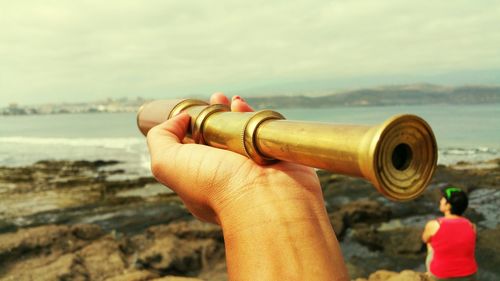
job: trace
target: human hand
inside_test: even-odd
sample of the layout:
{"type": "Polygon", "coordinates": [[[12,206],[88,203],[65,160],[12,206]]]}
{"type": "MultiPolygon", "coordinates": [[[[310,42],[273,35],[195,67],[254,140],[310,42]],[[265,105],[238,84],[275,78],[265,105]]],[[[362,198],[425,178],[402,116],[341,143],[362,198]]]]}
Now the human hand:
{"type": "MultiPolygon", "coordinates": [[[[147,137],[151,158],[152,173],[158,181],[169,187],[178,194],[190,211],[197,217],[206,221],[220,223],[220,215],[237,213],[256,204],[265,204],[269,201],[284,200],[308,200],[312,197],[322,200],[321,191],[319,181],[313,169],[295,164],[283,162],[268,166],[260,166],[246,157],[230,151],[210,147],[204,145],[181,143],[186,134],[190,119],[187,114],[181,114],[151,129],[147,137]]],[[[254,111],[243,99],[235,95],[231,102],[221,93],[215,93],[210,100],[210,104],[221,104],[230,105],[231,111],[238,112],[254,111]]]]}
{"type": "MultiPolygon", "coordinates": [[[[236,153],[203,145],[181,142],[185,137],[190,119],[187,114],[181,114],[149,130],[147,138],[151,157],[153,174],[157,180],[169,187],[178,194],[192,214],[203,220],[221,224],[226,248],[226,261],[230,280],[325,280],[344,281],[349,279],[339,246],[334,234],[325,208],[318,177],[313,169],[292,163],[282,162],[267,166],[260,166],[246,157],[236,153]]],[[[217,93],[210,98],[210,104],[220,103],[232,106],[231,110],[237,112],[252,111],[249,105],[240,98],[233,97],[231,104],[224,95],[217,93]]]]}

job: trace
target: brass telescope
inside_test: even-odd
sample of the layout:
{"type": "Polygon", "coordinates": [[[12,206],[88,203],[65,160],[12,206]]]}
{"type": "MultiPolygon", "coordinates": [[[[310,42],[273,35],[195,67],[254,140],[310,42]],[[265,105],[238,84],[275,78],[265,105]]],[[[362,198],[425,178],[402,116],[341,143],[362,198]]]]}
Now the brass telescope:
{"type": "Polygon", "coordinates": [[[394,201],[404,201],[414,199],[422,193],[430,181],[436,167],[437,159],[437,144],[431,128],[423,119],[414,115],[395,115],[379,125],[372,126],[335,124],[286,120],[279,112],[268,110],[253,112],[231,112],[229,107],[221,104],[210,105],[203,101],[191,99],[184,100],[158,100],[143,104],[137,115],[137,123],[140,130],[144,135],[154,126],[184,111],[190,115],[191,121],[188,137],[197,143],[228,150],[244,155],[262,165],[272,164],[279,160],[287,161],[369,180],[381,194],[394,201]]]}

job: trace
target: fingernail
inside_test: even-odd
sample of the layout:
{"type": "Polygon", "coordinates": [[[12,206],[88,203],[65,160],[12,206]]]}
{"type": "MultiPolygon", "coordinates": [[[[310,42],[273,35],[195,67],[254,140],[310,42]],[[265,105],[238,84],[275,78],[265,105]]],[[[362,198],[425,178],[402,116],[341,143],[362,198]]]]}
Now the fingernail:
{"type": "Polygon", "coordinates": [[[245,100],[239,96],[235,96],[233,97],[233,101],[236,100],[240,100],[244,102],[245,102],[245,100]]]}

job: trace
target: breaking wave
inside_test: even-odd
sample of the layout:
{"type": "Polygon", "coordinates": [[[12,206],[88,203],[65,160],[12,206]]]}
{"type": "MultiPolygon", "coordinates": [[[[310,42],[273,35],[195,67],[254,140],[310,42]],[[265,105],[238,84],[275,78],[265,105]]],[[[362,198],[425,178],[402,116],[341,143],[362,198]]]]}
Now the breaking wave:
{"type": "Polygon", "coordinates": [[[26,137],[14,136],[12,137],[0,137],[0,143],[8,144],[29,145],[40,145],[44,146],[57,145],[69,146],[78,147],[99,147],[115,149],[129,149],[133,146],[140,144],[143,145],[145,141],[143,138],[53,138],[31,137],[26,137]]]}
{"type": "Polygon", "coordinates": [[[486,147],[468,148],[448,147],[450,148],[439,148],[439,156],[438,160],[439,164],[446,164],[444,165],[454,164],[461,161],[472,162],[478,162],[485,161],[497,158],[500,158],[500,152],[498,149],[486,147]]]}
{"type": "Polygon", "coordinates": [[[41,160],[115,160],[120,161],[119,168],[123,169],[130,174],[134,174],[139,176],[150,175],[149,164],[149,157],[145,140],[144,138],[128,138],[124,137],[110,138],[56,138],[26,137],[15,136],[11,137],[0,137],[0,166],[16,166],[29,165],[41,160]]]}

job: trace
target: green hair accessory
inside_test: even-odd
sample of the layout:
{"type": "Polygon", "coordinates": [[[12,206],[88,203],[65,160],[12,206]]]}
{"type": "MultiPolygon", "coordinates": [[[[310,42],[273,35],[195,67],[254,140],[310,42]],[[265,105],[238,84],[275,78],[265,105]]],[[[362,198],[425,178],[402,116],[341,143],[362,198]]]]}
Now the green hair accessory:
{"type": "Polygon", "coordinates": [[[444,190],[447,200],[448,199],[450,199],[451,194],[454,192],[459,192],[463,191],[459,188],[453,187],[449,187],[444,190]]]}

